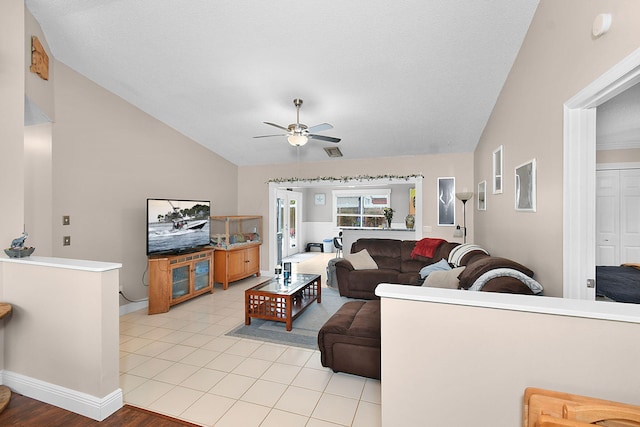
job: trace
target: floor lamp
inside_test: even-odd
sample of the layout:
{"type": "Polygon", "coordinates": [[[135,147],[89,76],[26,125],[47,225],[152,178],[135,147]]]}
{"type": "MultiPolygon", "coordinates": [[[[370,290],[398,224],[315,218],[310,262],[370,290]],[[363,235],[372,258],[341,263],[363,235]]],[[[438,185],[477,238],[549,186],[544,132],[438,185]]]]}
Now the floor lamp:
{"type": "Polygon", "coordinates": [[[467,232],[466,221],[466,202],[472,198],[474,194],[473,192],[461,192],[455,194],[457,199],[463,202],[463,226],[461,231],[459,225],[454,232],[454,237],[463,237],[463,243],[467,244],[466,243],[467,232]]]}

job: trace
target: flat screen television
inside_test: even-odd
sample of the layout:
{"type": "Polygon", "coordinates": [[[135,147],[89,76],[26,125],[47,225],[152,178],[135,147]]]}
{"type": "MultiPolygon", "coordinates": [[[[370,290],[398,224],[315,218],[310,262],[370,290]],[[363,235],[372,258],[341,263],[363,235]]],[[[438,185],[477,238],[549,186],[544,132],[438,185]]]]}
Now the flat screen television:
{"type": "Polygon", "coordinates": [[[199,248],[210,244],[210,201],[191,200],[155,199],[149,198],[147,202],[147,240],[146,249],[147,255],[160,254],[171,254],[195,250],[199,248]]]}

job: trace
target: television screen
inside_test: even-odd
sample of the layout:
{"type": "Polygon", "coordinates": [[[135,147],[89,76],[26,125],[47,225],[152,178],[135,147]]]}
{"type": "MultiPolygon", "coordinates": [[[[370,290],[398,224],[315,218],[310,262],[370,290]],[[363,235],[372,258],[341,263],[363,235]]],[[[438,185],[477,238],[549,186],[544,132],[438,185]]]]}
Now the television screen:
{"type": "Polygon", "coordinates": [[[210,244],[210,227],[209,223],[210,209],[210,201],[159,199],[147,199],[147,255],[162,253],[176,253],[195,249],[210,244]]]}

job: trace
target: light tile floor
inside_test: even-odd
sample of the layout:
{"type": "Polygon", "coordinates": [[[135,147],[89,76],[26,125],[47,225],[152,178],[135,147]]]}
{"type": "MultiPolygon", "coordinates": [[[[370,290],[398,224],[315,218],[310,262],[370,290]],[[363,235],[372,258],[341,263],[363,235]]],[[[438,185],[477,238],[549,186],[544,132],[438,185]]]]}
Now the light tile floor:
{"type": "MultiPolygon", "coordinates": [[[[319,352],[296,347],[225,336],[227,332],[244,322],[244,290],[262,280],[254,277],[231,284],[226,292],[217,285],[213,294],[207,294],[173,307],[167,313],[148,316],[146,309],[124,315],[120,319],[120,381],[125,403],[165,414],[204,426],[280,427],[381,426],[381,394],[379,381],[342,373],[335,373],[321,366],[319,352]]],[[[326,262],[335,254],[320,254],[310,260],[292,266],[294,272],[322,274],[326,285],[326,262]]]]}

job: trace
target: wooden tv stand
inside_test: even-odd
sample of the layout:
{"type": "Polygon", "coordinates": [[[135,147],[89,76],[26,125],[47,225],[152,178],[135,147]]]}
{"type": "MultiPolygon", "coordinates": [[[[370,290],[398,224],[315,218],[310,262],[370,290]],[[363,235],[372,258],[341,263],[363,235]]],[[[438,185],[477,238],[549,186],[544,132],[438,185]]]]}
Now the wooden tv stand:
{"type": "Polygon", "coordinates": [[[213,248],[208,248],[197,251],[174,255],[158,255],[149,257],[148,263],[149,275],[149,295],[148,314],[154,314],[167,312],[171,306],[185,301],[200,295],[213,292],[213,252],[213,248]]]}

